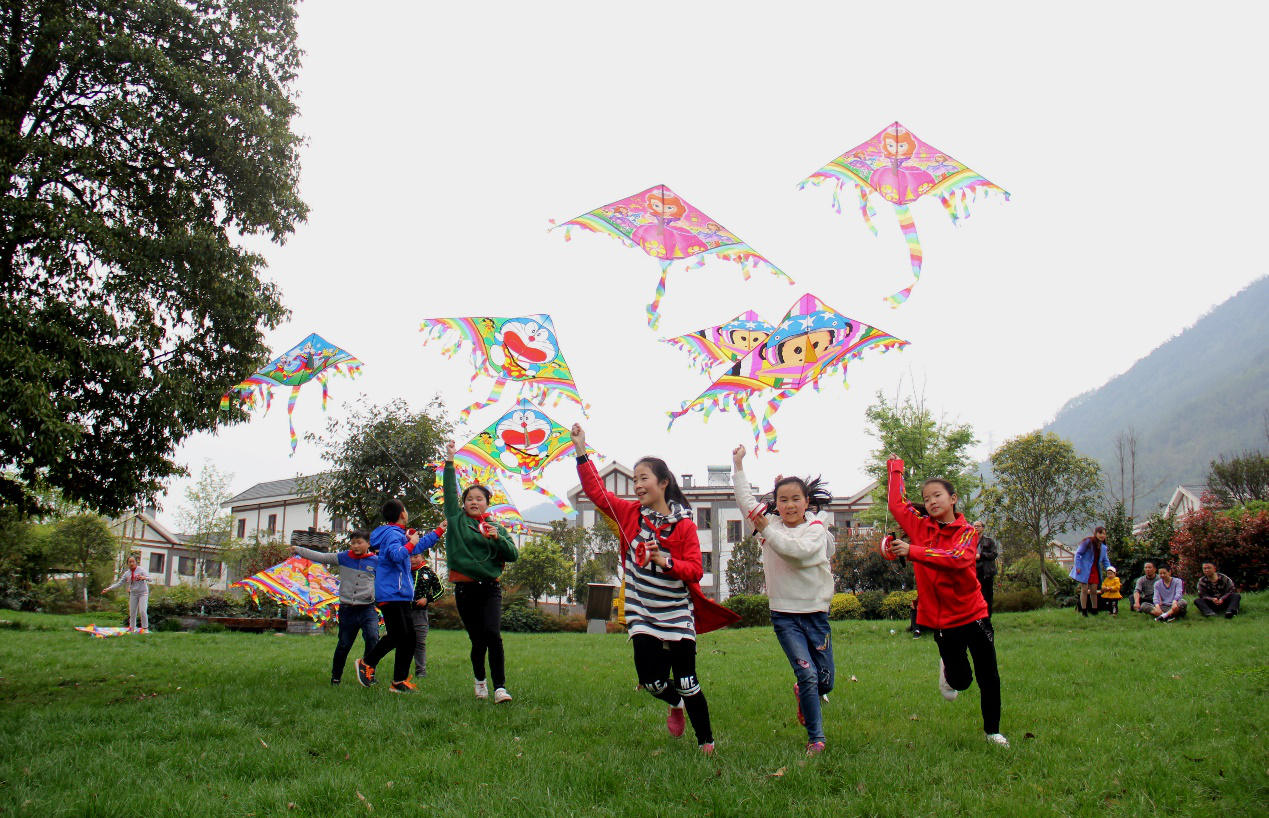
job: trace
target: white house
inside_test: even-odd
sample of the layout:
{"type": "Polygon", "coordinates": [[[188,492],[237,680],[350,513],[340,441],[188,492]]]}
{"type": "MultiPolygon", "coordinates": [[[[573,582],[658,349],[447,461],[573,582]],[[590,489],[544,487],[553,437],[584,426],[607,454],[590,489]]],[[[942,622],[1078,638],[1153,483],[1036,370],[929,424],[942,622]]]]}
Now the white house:
{"type": "MultiPolygon", "coordinates": [[[[735,501],[732,487],[730,466],[708,466],[706,481],[699,485],[692,474],[680,475],[679,482],[696,518],[704,571],[701,587],[705,594],[717,600],[726,599],[729,594],[725,577],[725,567],[735,544],[742,540],[746,532],[743,516],[735,501]]],[[[835,496],[827,510],[830,514],[830,524],[841,531],[859,527],[856,516],[872,504],[871,493],[878,483],[874,481],[850,496],[835,496]]],[[[599,470],[600,477],[609,490],[624,499],[634,500],[633,475],[629,468],[614,461],[599,470]]],[[[579,483],[567,493],[567,500],[579,513],[571,522],[575,525],[589,527],[595,524],[598,512],[585,496],[579,483]]],[[[756,497],[769,489],[753,487],[756,497]]]]}
{"type": "Polygon", "coordinates": [[[232,516],[231,535],[238,540],[273,540],[291,544],[293,535],[299,533],[305,540],[310,533],[327,533],[326,542],[330,542],[330,535],[343,535],[346,531],[346,523],[342,518],[332,517],[323,503],[318,502],[310,495],[301,493],[299,488],[300,478],[288,478],[255,484],[221,506],[229,509],[232,516]]]}
{"type": "Polygon", "coordinates": [[[1209,491],[1208,485],[1179,485],[1169,501],[1164,516],[1173,518],[1178,520],[1202,508],[1202,496],[1209,491]]]}
{"type": "Polygon", "coordinates": [[[217,590],[225,590],[229,582],[224,566],[214,549],[191,548],[188,544],[189,536],[174,533],[157,521],[155,508],[145,508],[111,521],[111,529],[121,540],[126,554],[139,555],[142,567],[147,569],[152,579],[152,584],[170,586],[196,583],[200,574],[205,586],[217,590]]]}

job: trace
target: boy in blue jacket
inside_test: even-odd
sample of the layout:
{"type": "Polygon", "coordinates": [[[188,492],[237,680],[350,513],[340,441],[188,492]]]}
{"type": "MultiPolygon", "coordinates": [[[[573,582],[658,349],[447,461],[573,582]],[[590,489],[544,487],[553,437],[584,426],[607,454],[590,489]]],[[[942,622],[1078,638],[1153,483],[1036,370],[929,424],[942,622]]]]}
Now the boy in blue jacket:
{"type": "Polygon", "coordinates": [[[412,614],[414,583],[410,563],[411,554],[426,551],[435,545],[444,533],[444,523],[434,531],[420,537],[417,532],[406,532],[409,516],[401,501],[394,499],[387,502],[382,511],[385,523],[374,530],[370,538],[371,547],[378,547],[378,567],[375,578],[376,604],[382,614],[387,633],[367,656],[356,663],[359,683],[364,686],[375,684],[375,669],[379,661],[395,648],[394,675],[390,690],[396,693],[414,692],[418,689],[408,676],[415,638],[412,614]]]}

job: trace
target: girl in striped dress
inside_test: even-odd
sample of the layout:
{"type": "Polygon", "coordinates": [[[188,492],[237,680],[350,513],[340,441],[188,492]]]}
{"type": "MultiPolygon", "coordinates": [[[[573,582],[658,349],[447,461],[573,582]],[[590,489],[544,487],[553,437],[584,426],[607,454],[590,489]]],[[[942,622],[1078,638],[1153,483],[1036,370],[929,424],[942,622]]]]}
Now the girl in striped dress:
{"type": "Polygon", "coordinates": [[[586,454],[585,434],[579,424],[571,428],[579,476],[584,492],[597,509],[616,524],[621,542],[619,558],[624,571],[626,620],[633,648],[636,671],[641,687],[668,705],[667,730],[675,737],[682,736],[689,719],[703,754],[713,755],[714,745],[708,706],[696,673],[696,635],[729,625],[740,617],[702,595],[699,585],[703,572],[699,543],[690,508],[667,464],[658,458],[646,457],[637,462],[633,473],[637,501],[623,500],[607,490],[586,454]]]}

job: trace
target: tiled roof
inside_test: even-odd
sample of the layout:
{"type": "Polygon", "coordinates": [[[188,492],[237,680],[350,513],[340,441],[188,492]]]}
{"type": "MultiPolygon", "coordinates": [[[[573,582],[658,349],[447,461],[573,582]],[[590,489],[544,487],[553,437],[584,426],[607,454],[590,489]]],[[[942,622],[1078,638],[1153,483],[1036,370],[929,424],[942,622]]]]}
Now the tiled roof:
{"type": "Polygon", "coordinates": [[[235,505],[263,499],[296,495],[298,491],[298,480],[309,478],[296,477],[258,483],[232,498],[227,505],[235,505]]]}

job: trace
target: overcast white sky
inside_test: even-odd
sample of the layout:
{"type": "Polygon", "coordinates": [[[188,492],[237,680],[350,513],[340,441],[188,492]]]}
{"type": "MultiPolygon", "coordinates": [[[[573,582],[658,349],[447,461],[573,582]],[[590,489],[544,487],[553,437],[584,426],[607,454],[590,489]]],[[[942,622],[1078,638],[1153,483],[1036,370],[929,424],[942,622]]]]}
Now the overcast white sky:
{"type": "MultiPolygon", "coordinates": [[[[268,336],[277,353],[314,331],[365,360],[362,378],[332,381],[332,415],[362,391],[378,403],[398,396],[420,404],[437,391],[455,408],[471,403],[468,365],[421,344],[419,319],[435,316],[551,313],[581,392],[593,408],[587,426],[593,447],[626,463],[647,452],[665,457],[679,473],[702,474],[752,434],[735,413],[684,417],[666,434],[666,413],[707,385],[682,354],[655,339],[714,324],[750,307],[777,321],[798,295],[811,291],[835,309],[913,342],[903,353],[870,354],[849,366],[849,391],[836,384],[792,398],[775,417],[782,452],[762,455],[749,472],[764,483],[777,472],[823,472],[841,494],[862,487],[861,461],[873,445],[862,415],[874,392],[915,377],[932,405],[974,425],[986,446],[1041,426],[1071,397],[1105,382],[1267,270],[1257,243],[1269,216],[1257,143],[1264,138],[1264,5],[1208,3],[1178,14],[1170,4],[1063,3],[1042,12],[1026,3],[908,3],[901,6],[792,3],[345,3],[311,0],[301,5],[303,174],[301,189],[312,215],[285,246],[263,249],[294,318],[268,336]],[[969,220],[954,228],[935,199],[912,205],[925,252],[925,276],[908,304],[893,311],[881,299],[909,281],[906,250],[891,208],[879,199],[874,238],[852,208],[836,215],[827,189],[796,190],[799,180],[894,120],[1013,193],[1012,202],[980,199],[969,220]],[[608,238],[576,230],[570,243],[546,227],[658,183],[666,183],[795,277],[796,288],[762,272],[745,284],[736,265],[718,261],[670,277],[659,334],[647,329],[644,312],[660,271],[653,260],[608,238]]],[[[233,489],[320,469],[318,451],[303,442],[290,458],[284,398],[267,416],[188,441],[177,455],[195,474],[207,459],[235,474],[233,489]]],[[[324,427],[319,386],[303,391],[294,416],[299,434],[324,427]]],[[[561,493],[575,482],[570,464],[548,470],[546,484],[561,493]]],[[[186,482],[177,481],[165,498],[163,518],[172,520],[186,482]]],[[[478,430],[511,403],[473,417],[478,430]]],[[[566,424],[580,415],[563,403],[553,414],[566,424]]]]}

